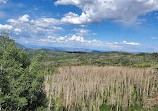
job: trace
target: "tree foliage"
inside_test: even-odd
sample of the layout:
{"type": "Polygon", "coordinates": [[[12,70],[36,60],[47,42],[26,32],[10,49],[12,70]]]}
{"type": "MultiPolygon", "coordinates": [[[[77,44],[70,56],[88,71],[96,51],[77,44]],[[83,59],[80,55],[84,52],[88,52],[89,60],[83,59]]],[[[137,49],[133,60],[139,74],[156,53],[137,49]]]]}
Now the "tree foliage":
{"type": "Polygon", "coordinates": [[[11,111],[18,110],[34,110],[38,107],[44,105],[45,96],[43,92],[43,86],[44,76],[42,70],[41,71],[42,66],[41,62],[42,58],[42,54],[40,54],[31,62],[29,58],[29,56],[25,50],[19,50],[15,44],[15,42],[8,37],[8,33],[4,32],[4,33],[0,35],[0,110],[7,110],[11,111]]]}

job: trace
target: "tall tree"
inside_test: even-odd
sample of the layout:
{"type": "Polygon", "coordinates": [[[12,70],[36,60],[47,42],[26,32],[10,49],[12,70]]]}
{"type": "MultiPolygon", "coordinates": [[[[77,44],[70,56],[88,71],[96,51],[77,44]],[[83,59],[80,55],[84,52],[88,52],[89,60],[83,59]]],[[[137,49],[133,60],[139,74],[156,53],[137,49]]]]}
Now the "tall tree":
{"type": "Polygon", "coordinates": [[[0,110],[7,110],[11,111],[16,110],[34,110],[38,107],[43,105],[45,97],[45,96],[42,89],[44,78],[43,72],[42,71],[41,60],[42,55],[41,54],[36,57],[32,62],[30,62],[29,55],[24,50],[20,51],[17,47],[14,41],[9,38],[8,33],[4,32],[4,33],[0,35],[0,110]]]}

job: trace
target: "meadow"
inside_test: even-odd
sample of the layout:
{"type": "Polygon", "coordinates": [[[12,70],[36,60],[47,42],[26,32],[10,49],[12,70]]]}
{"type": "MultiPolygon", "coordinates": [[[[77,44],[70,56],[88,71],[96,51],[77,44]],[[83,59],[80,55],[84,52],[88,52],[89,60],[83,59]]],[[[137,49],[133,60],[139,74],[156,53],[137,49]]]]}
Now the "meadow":
{"type": "Polygon", "coordinates": [[[54,51],[43,49],[38,50],[34,50],[30,49],[32,50],[28,50],[28,52],[32,58],[36,55],[41,51],[43,52],[43,60],[44,66],[48,67],[46,68],[53,66],[53,67],[68,66],[84,66],[88,65],[103,66],[120,66],[145,67],[151,67],[155,69],[157,69],[158,67],[158,53],[141,53],[137,54],[124,52],[103,52],[99,53],[87,52],[74,52],[58,51],[54,51]]]}
{"type": "Polygon", "coordinates": [[[52,51],[44,49],[39,50],[35,50],[31,51],[30,56],[34,55],[39,51],[43,51],[43,57],[44,55],[43,63],[43,67],[45,74],[45,89],[48,100],[48,110],[53,110],[60,111],[64,110],[71,111],[125,111],[129,110],[132,111],[139,110],[137,111],[145,110],[149,110],[154,111],[158,110],[158,81],[157,83],[158,77],[157,73],[158,65],[158,53],[140,53],[138,54],[122,52],[104,52],[100,53],[84,52],[76,52],[52,51]]]}
{"type": "Polygon", "coordinates": [[[156,71],[150,68],[138,68],[126,67],[106,66],[102,67],[92,66],[67,66],[65,67],[60,67],[57,74],[50,75],[46,76],[45,83],[45,90],[47,93],[47,98],[49,98],[49,105],[48,109],[50,110],[61,111],[63,110],[76,111],[128,111],[126,110],[133,111],[140,111],[149,110],[154,111],[158,110],[158,76],[156,71]]]}
{"type": "Polygon", "coordinates": [[[43,49],[30,49],[22,47],[9,38],[8,33],[3,33],[5,34],[0,35],[0,111],[69,111],[158,111],[158,53],[142,53],[136,54],[124,52],[104,52],[100,53],[73,51],[75,52],[58,51],[54,51],[43,49]]]}

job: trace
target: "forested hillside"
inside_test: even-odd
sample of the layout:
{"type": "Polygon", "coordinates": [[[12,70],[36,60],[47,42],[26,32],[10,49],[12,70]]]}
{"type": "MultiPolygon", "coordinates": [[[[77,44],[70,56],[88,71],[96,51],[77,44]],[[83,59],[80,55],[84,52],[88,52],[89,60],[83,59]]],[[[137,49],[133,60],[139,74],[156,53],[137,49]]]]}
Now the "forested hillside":
{"type": "Polygon", "coordinates": [[[44,55],[44,59],[43,61],[44,65],[49,66],[47,67],[53,66],[57,67],[64,66],[75,66],[86,65],[105,66],[121,66],[140,67],[150,67],[155,69],[158,68],[158,54],[157,52],[153,53],[143,53],[137,54],[122,52],[104,52],[100,53],[86,52],[77,51],[72,52],[62,51],[53,51],[45,49],[41,49],[37,50],[33,49],[35,50],[27,50],[31,57],[32,58],[36,55],[41,51],[43,51],[44,52],[43,57],[44,55]]]}

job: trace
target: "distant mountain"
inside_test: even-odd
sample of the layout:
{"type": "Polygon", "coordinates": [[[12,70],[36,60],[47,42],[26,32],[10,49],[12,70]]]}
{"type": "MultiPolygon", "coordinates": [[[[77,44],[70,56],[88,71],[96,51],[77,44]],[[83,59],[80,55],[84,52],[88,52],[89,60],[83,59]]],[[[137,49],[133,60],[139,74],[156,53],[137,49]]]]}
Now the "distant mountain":
{"type": "MultiPolygon", "coordinates": [[[[16,42],[15,43],[15,44],[20,50],[25,49],[29,49],[24,46],[16,42]]],[[[8,38],[10,39],[7,39],[7,42],[11,41],[13,39],[8,38]]],[[[0,37],[0,40],[4,41],[2,40],[5,38],[1,37],[0,37]]]]}
{"type": "Polygon", "coordinates": [[[144,53],[148,53],[146,52],[130,52],[126,51],[128,52],[124,51],[105,51],[95,50],[82,48],[78,48],[66,47],[53,47],[43,46],[29,45],[25,45],[25,46],[18,43],[15,44],[20,48],[18,49],[27,49],[25,50],[32,49],[47,49],[53,51],[66,51],[70,53],[79,53],[90,52],[95,53],[110,52],[119,52],[130,53],[137,54],[144,53]]]}
{"type": "Polygon", "coordinates": [[[20,50],[25,49],[25,50],[30,49],[18,43],[16,43],[16,45],[20,50]]]}
{"type": "Polygon", "coordinates": [[[93,50],[90,52],[95,53],[101,53],[103,51],[93,50]]]}
{"type": "Polygon", "coordinates": [[[29,45],[25,45],[26,47],[36,49],[46,49],[54,51],[64,51],[77,52],[88,52],[99,53],[103,51],[101,51],[95,50],[82,48],[78,48],[66,47],[51,47],[43,46],[29,45]]]}

